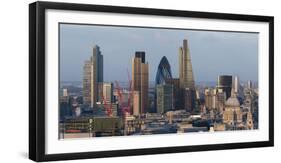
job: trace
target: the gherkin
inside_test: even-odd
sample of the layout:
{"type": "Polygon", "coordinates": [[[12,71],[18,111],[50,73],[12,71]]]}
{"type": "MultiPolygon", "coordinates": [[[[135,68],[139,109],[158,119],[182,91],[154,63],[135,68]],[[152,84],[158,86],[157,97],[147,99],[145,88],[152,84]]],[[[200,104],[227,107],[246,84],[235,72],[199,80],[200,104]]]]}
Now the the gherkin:
{"type": "Polygon", "coordinates": [[[172,77],[171,68],[169,63],[166,57],[164,56],[163,56],[160,62],[158,67],[156,77],[156,81],[155,79],[156,83],[154,84],[158,85],[161,84],[165,84],[167,79],[172,79],[172,77]]]}
{"type": "MultiPolygon", "coordinates": [[[[166,57],[164,56],[163,56],[158,66],[157,73],[156,72],[155,87],[155,106],[153,110],[150,111],[155,112],[157,112],[157,87],[162,87],[167,84],[167,81],[171,79],[172,79],[172,77],[171,68],[169,63],[166,57]]],[[[163,112],[163,109],[162,110],[163,112]]]]}

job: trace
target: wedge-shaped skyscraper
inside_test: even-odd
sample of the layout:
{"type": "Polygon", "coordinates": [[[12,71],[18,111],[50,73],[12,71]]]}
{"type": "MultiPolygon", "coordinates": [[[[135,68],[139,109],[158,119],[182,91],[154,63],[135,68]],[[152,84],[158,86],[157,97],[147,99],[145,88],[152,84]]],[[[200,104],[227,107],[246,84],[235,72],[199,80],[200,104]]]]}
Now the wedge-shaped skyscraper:
{"type": "Polygon", "coordinates": [[[190,51],[189,49],[187,39],[183,40],[183,46],[179,48],[179,71],[180,87],[184,89],[187,88],[193,90],[195,89],[195,86],[194,82],[192,66],[191,62],[190,51]]]}
{"type": "Polygon", "coordinates": [[[194,112],[196,108],[195,109],[196,101],[196,96],[195,98],[196,93],[194,80],[192,66],[191,61],[190,50],[188,46],[188,42],[185,38],[185,40],[183,40],[183,46],[179,48],[179,75],[180,87],[182,94],[182,95],[184,98],[184,109],[185,109],[190,112],[194,112]]]}

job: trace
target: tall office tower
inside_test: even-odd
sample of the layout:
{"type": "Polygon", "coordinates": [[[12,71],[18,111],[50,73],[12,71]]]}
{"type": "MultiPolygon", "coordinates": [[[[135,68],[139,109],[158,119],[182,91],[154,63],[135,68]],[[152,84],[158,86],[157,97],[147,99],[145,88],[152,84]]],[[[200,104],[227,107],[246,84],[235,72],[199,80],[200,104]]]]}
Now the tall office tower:
{"type": "Polygon", "coordinates": [[[83,100],[84,104],[90,105],[91,107],[92,100],[92,96],[91,92],[92,86],[92,65],[90,60],[86,60],[84,64],[83,71],[83,100]]]}
{"type": "Polygon", "coordinates": [[[156,75],[155,82],[155,93],[154,98],[155,104],[154,102],[155,106],[154,105],[155,110],[153,111],[157,111],[157,89],[156,91],[157,85],[160,85],[165,84],[169,81],[167,80],[171,80],[172,78],[171,68],[169,63],[166,57],[167,56],[163,56],[159,63],[156,75]]]}
{"type": "Polygon", "coordinates": [[[98,84],[99,82],[103,82],[103,55],[101,55],[101,52],[99,46],[95,45],[93,49],[93,53],[90,59],[86,61],[85,62],[83,69],[84,70],[83,79],[83,99],[84,103],[89,105],[90,107],[94,108],[96,103],[98,100],[98,84]]]}
{"type": "Polygon", "coordinates": [[[218,80],[217,87],[218,89],[222,89],[224,93],[225,92],[226,94],[226,99],[227,99],[231,96],[232,84],[232,76],[228,75],[220,75],[222,76],[218,76],[218,80]]]}
{"type": "Polygon", "coordinates": [[[161,84],[156,86],[157,100],[157,113],[164,113],[168,111],[173,110],[173,86],[169,84],[161,84]]]}
{"type": "Polygon", "coordinates": [[[194,80],[192,67],[191,60],[190,51],[188,46],[188,42],[185,38],[183,41],[183,46],[179,48],[179,76],[180,86],[182,94],[183,99],[184,98],[183,102],[184,104],[184,109],[188,110],[189,112],[193,112],[196,108],[196,93],[194,80]]]}
{"type": "Polygon", "coordinates": [[[139,91],[140,95],[140,114],[145,113],[148,111],[148,96],[149,78],[149,68],[148,63],[145,63],[145,52],[137,52],[136,51],[135,56],[132,60],[132,75],[133,91],[139,91]]]}
{"type": "Polygon", "coordinates": [[[194,80],[193,75],[192,65],[191,62],[190,51],[189,49],[187,39],[183,40],[183,46],[179,48],[179,71],[180,87],[183,88],[189,88],[190,90],[194,90],[195,88],[194,80]]]}
{"type": "Polygon", "coordinates": [[[161,84],[165,84],[168,79],[172,79],[172,77],[171,68],[169,63],[166,57],[164,56],[163,56],[158,66],[155,83],[155,86],[161,84]]]}

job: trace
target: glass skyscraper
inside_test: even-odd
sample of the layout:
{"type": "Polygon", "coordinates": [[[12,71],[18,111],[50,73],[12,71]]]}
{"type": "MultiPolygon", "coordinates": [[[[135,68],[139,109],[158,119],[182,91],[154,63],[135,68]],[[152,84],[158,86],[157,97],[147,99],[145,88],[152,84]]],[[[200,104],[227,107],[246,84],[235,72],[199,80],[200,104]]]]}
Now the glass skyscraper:
{"type": "Polygon", "coordinates": [[[163,56],[159,64],[157,71],[156,78],[155,83],[156,81],[155,85],[162,84],[164,84],[168,81],[166,80],[172,79],[172,75],[170,65],[166,57],[164,56],[163,56]]]}
{"type": "Polygon", "coordinates": [[[86,104],[93,108],[94,108],[96,103],[98,100],[98,83],[103,82],[103,56],[101,53],[99,46],[95,45],[93,49],[93,51],[92,55],[89,60],[85,61],[85,63],[83,69],[84,70],[83,77],[83,98],[84,104],[86,104]]]}
{"type": "Polygon", "coordinates": [[[183,41],[183,46],[179,48],[179,75],[180,87],[182,94],[182,95],[184,98],[184,109],[188,110],[189,112],[193,112],[195,108],[196,102],[196,97],[195,84],[193,74],[192,65],[191,61],[190,50],[188,46],[188,42],[185,38],[183,41]]]}

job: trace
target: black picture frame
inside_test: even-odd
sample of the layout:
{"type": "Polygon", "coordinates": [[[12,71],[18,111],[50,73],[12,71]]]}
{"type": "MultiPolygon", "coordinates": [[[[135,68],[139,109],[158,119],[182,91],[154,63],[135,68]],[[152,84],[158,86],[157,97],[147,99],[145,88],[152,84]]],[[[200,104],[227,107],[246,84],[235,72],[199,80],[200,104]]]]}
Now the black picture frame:
{"type": "Polygon", "coordinates": [[[91,158],[112,157],[122,156],[143,155],[151,154],[172,153],[198,151],[231,149],[244,148],[265,147],[274,146],[274,61],[274,18],[270,16],[244,15],[219,13],[203,12],[185,11],[147,8],[124,7],[118,6],[110,6],[66,3],[44,2],[35,2],[29,5],[29,159],[36,161],[51,161],[60,160],[83,159],[91,158]],[[234,143],[227,144],[205,145],[170,147],[164,147],[145,149],[122,150],[110,151],[91,152],[58,154],[46,154],[45,151],[45,94],[45,40],[47,33],[45,33],[45,11],[48,9],[78,11],[87,11],[130,14],[153,15],[181,17],[202,18],[226,20],[235,20],[261,22],[269,22],[269,105],[269,140],[260,142],[234,143]]]}

